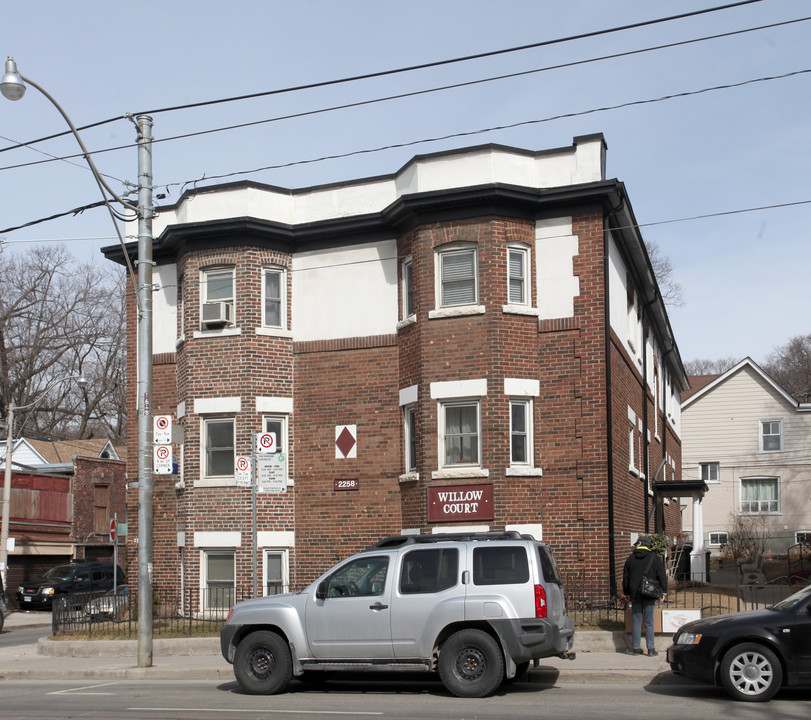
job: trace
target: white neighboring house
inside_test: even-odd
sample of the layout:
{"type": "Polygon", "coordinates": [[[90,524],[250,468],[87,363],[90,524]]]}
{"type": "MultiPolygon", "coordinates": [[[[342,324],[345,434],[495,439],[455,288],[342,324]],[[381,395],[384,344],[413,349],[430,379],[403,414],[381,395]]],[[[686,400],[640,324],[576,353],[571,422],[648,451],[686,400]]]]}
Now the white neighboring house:
{"type": "MultiPolygon", "coordinates": [[[[704,480],[708,489],[703,500],[703,539],[705,547],[718,556],[730,528],[730,513],[761,516],[765,521],[769,536],[766,552],[784,555],[789,547],[800,542],[811,542],[811,404],[799,404],[750,358],[746,358],[721,375],[690,377],[691,386],[699,388],[682,402],[682,446],[684,479],[704,480]]],[[[691,512],[683,512],[683,529],[692,531],[691,512]]]]}
{"type": "MultiPolygon", "coordinates": [[[[12,469],[16,471],[37,470],[42,471],[47,470],[51,471],[61,469],[57,466],[64,466],[72,470],[72,458],[78,455],[108,459],[121,460],[117,450],[109,440],[103,438],[79,440],[55,441],[26,438],[18,438],[14,443],[12,454],[12,469]]],[[[6,444],[2,443],[0,447],[0,469],[5,469],[6,444]]]]}

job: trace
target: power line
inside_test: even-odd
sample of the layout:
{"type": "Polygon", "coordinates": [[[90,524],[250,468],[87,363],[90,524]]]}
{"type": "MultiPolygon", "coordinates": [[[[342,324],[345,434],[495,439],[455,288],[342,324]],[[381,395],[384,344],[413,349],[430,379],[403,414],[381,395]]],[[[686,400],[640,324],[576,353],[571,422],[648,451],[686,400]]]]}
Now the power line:
{"type": "MultiPolygon", "coordinates": [[[[118,116],[79,127],[79,132],[121,120],[133,115],[145,114],[153,115],[162,113],[258,98],[324,87],[399,74],[496,56],[615,33],[735,8],[760,2],[763,0],[740,0],[742,1],[645,21],[618,26],[529,44],[442,60],[342,78],[218,99],[149,110],[118,116]]],[[[65,136],[69,132],[61,132],[30,141],[1,149],[0,153],[32,145],[49,140],[65,136]]]]}

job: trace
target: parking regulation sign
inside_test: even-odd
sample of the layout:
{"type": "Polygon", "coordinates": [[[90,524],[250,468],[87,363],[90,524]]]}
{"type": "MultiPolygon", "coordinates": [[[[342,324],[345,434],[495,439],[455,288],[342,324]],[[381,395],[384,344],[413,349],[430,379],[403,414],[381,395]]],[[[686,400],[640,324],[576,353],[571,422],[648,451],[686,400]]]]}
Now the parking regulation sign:
{"type": "Polygon", "coordinates": [[[251,460],[249,457],[241,456],[236,458],[235,469],[235,481],[237,486],[242,487],[250,487],[252,483],[251,464],[251,460]]]}
{"type": "Polygon", "coordinates": [[[274,432],[263,432],[261,433],[257,433],[256,438],[256,449],[258,453],[278,453],[276,433],[274,432]]]}
{"type": "Polygon", "coordinates": [[[153,470],[155,474],[172,474],[172,449],[170,445],[157,445],[154,447],[153,466],[153,470]]]}
{"type": "Polygon", "coordinates": [[[153,420],[153,442],[157,445],[169,445],[172,441],[172,420],[170,415],[156,415],[153,420]]]}

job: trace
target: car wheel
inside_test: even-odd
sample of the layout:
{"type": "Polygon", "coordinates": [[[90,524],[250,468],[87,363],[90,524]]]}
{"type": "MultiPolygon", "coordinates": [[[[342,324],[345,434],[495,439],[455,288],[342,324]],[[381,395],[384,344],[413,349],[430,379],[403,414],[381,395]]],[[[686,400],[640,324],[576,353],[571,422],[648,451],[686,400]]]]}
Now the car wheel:
{"type": "Polygon", "coordinates": [[[492,694],[504,680],[504,663],[500,648],[494,639],[484,631],[475,629],[457,631],[442,646],[439,657],[438,666],[440,678],[448,691],[459,697],[478,698],[492,694]]]}
{"type": "Polygon", "coordinates": [[[241,687],[250,694],[276,694],[286,690],[292,679],[292,661],[289,647],[285,640],[276,633],[268,631],[257,631],[249,634],[238,644],[234,659],[234,670],[235,676],[241,687]]]}
{"type": "Polygon", "coordinates": [[[777,692],[782,683],[782,668],[779,660],[771,650],[757,643],[742,643],[733,647],[724,655],[721,665],[721,680],[728,693],[737,700],[748,701],[767,701],[777,692]]]}

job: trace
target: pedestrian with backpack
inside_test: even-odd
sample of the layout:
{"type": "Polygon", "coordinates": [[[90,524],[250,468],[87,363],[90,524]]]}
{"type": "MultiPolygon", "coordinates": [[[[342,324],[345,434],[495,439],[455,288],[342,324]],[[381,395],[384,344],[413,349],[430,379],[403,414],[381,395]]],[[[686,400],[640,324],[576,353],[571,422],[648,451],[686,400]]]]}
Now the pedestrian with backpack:
{"type": "Polygon", "coordinates": [[[660,556],[651,550],[651,537],[642,535],[638,538],[634,549],[626,560],[623,570],[623,592],[627,601],[631,602],[632,636],[632,648],[628,654],[639,655],[643,654],[641,647],[641,627],[644,618],[646,644],[648,656],[656,656],[654,624],[654,611],[657,600],[663,599],[667,593],[667,578],[664,564],[660,556]]]}

